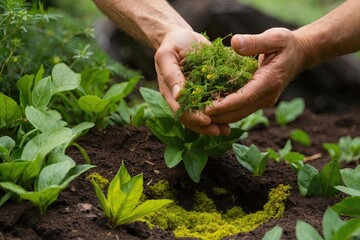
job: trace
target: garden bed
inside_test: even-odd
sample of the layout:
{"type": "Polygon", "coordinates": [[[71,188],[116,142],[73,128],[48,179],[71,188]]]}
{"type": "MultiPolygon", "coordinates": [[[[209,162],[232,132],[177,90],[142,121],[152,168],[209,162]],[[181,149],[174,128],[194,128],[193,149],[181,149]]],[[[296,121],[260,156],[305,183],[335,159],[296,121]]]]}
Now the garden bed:
{"type": "MultiPolygon", "coordinates": [[[[323,214],[327,207],[334,204],[340,200],[340,196],[329,198],[306,198],[300,195],[297,185],[297,175],[285,162],[279,163],[269,160],[266,170],[262,176],[254,176],[237,162],[234,154],[230,151],[216,158],[210,158],[202,173],[202,177],[200,183],[194,183],[189,177],[182,164],[172,169],[167,168],[163,159],[165,145],[159,142],[146,127],[130,127],[112,126],[101,132],[91,131],[77,141],[88,153],[92,163],[98,167],[90,170],[98,172],[104,177],[112,179],[123,160],[131,176],[143,172],[145,193],[149,193],[148,187],[160,180],[167,180],[176,191],[178,204],[187,209],[192,209],[192,197],[196,190],[206,192],[215,202],[219,210],[224,210],[231,207],[234,203],[240,206],[247,212],[253,212],[261,209],[267,201],[269,190],[281,184],[288,184],[292,187],[291,194],[286,203],[285,213],[282,217],[271,220],[249,233],[232,236],[228,239],[261,239],[265,232],[278,225],[283,228],[283,239],[295,239],[295,226],[297,220],[302,220],[310,224],[320,231],[323,214]],[[226,188],[229,195],[220,198],[211,195],[214,187],[226,188]]],[[[48,208],[47,213],[43,215],[28,202],[16,202],[10,201],[0,208],[0,239],[50,239],[55,240],[84,239],[175,239],[174,234],[157,228],[150,230],[145,223],[137,222],[114,229],[109,229],[106,219],[103,215],[93,187],[86,176],[91,172],[87,172],[74,180],[66,190],[62,192],[58,200],[48,208]]],[[[319,169],[329,161],[329,157],[322,147],[323,143],[336,143],[339,137],[349,135],[353,137],[360,136],[360,109],[353,109],[350,113],[317,115],[308,110],[296,120],[287,126],[278,126],[274,120],[274,109],[265,110],[265,115],[270,119],[270,126],[257,126],[249,132],[248,138],[241,140],[242,144],[247,145],[254,144],[262,150],[269,148],[277,149],[282,148],[289,137],[290,131],[296,128],[304,129],[311,136],[312,146],[306,147],[293,143],[293,150],[309,156],[322,156],[307,162],[319,169]]],[[[83,163],[83,158],[75,148],[70,148],[67,153],[79,163],[83,163]]]]}

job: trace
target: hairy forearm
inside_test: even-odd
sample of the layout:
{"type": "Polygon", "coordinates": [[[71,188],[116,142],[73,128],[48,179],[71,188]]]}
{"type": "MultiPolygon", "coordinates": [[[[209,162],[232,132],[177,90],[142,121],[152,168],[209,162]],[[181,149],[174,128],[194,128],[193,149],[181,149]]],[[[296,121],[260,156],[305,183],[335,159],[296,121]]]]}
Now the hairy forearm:
{"type": "Polygon", "coordinates": [[[305,59],[306,65],[305,67],[311,67],[321,62],[337,56],[353,52],[360,49],[360,2],[359,0],[348,0],[337,8],[318,20],[299,29],[294,32],[302,41],[307,52],[307,59],[305,59]]]}
{"type": "Polygon", "coordinates": [[[109,17],[119,28],[135,39],[145,43],[155,49],[159,47],[162,40],[167,32],[175,28],[191,28],[181,16],[164,0],[93,0],[93,1],[103,13],[109,17]]]}

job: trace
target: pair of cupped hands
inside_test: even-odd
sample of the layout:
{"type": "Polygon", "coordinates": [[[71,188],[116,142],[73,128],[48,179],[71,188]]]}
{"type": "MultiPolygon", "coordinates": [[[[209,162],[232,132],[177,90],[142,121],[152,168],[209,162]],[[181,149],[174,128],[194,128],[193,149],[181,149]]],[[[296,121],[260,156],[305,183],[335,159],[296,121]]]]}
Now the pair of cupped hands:
{"type": "MultiPolygon", "coordinates": [[[[198,133],[208,135],[228,135],[231,131],[229,123],[236,122],[246,117],[255,111],[275,105],[279,97],[286,86],[305,66],[306,46],[302,42],[301,36],[296,36],[296,33],[284,28],[274,28],[257,35],[243,35],[237,34],[231,37],[231,47],[239,54],[243,56],[258,56],[259,67],[249,82],[235,93],[229,95],[222,100],[216,101],[202,112],[188,112],[184,113],[180,120],[184,126],[198,133]]],[[[165,35],[155,55],[155,68],[156,68],[160,91],[174,113],[178,110],[179,106],[177,99],[181,88],[183,88],[186,81],[182,72],[182,65],[185,59],[186,53],[191,50],[194,43],[201,43],[212,44],[203,35],[187,29],[173,29],[165,35]]]]}

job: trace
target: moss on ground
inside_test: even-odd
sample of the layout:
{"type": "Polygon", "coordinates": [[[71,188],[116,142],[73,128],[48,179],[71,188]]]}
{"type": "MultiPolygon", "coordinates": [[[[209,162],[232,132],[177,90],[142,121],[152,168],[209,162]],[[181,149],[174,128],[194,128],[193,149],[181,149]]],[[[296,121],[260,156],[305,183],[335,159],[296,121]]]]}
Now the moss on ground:
{"type": "MultiPolygon", "coordinates": [[[[176,237],[188,237],[209,240],[221,239],[225,237],[239,233],[244,233],[249,232],[273,218],[277,218],[283,215],[285,208],[285,202],[290,194],[291,186],[280,184],[279,186],[270,190],[268,202],[264,205],[263,209],[253,213],[246,214],[240,206],[235,206],[225,212],[218,211],[212,199],[208,198],[206,194],[202,192],[197,192],[194,196],[194,207],[190,212],[176,204],[172,204],[146,216],[143,220],[147,223],[150,228],[159,227],[164,230],[173,231],[176,237]]],[[[164,189],[164,195],[160,196],[159,191],[157,191],[158,198],[167,198],[164,196],[174,196],[172,191],[169,188],[166,182],[160,182],[153,186],[154,189],[164,189]]]]}

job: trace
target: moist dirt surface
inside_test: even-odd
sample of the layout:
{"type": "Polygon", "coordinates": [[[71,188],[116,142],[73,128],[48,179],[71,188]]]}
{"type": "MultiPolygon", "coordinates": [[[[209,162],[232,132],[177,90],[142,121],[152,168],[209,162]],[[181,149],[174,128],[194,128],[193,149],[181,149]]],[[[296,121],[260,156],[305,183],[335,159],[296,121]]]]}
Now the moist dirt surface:
{"type": "MultiPolygon", "coordinates": [[[[22,202],[10,201],[0,208],[0,239],[45,239],[49,240],[86,239],[175,239],[173,232],[161,230],[157,228],[150,230],[145,223],[137,222],[112,229],[107,224],[107,220],[103,214],[92,185],[86,177],[90,172],[96,171],[106,178],[112,179],[123,160],[131,176],[143,173],[145,193],[149,193],[148,186],[153,184],[160,180],[166,180],[177,191],[177,203],[187,209],[191,209],[194,191],[204,191],[214,200],[219,210],[225,210],[232,207],[234,203],[241,206],[246,212],[253,212],[261,209],[268,199],[269,190],[281,184],[289,184],[292,188],[291,194],[286,203],[286,208],[283,217],[271,220],[249,233],[230,236],[225,239],[261,239],[266,232],[276,225],[283,227],[283,239],[295,239],[295,226],[297,220],[302,220],[310,224],[320,231],[323,214],[327,207],[332,205],[339,201],[341,196],[329,198],[306,198],[300,195],[297,184],[297,174],[285,163],[276,163],[272,160],[268,161],[267,169],[262,176],[255,177],[238,163],[232,151],[215,158],[210,158],[202,174],[202,180],[198,183],[192,182],[181,164],[171,169],[166,168],[163,158],[165,146],[156,139],[146,127],[130,127],[112,126],[101,132],[91,131],[76,141],[87,151],[93,165],[98,166],[85,173],[72,182],[66,190],[62,192],[58,200],[49,207],[46,214],[41,215],[37,208],[27,201],[22,202]],[[211,195],[213,187],[225,187],[232,197],[217,198],[211,195]]],[[[347,135],[354,137],[360,135],[360,110],[356,108],[346,113],[336,114],[315,114],[308,110],[296,120],[286,126],[280,127],[274,121],[274,109],[265,110],[265,114],[270,120],[270,126],[258,126],[250,130],[248,138],[238,142],[247,145],[254,144],[264,151],[268,148],[278,149],[283,147],[292,130],[299,128],[305,130],[310,136],[313,144],[307,148],[297,143],[293,143],[293,150],[314,158],[306,162],[317,168],[321,168],[329,161],[329,157],[322,147],[323,143],[331,142],[337,143],[339,137],[347,135]]],[[[68,154],[79,163],[85,163],[82,157],[76,148],[68,148],[68,154]]]]}

